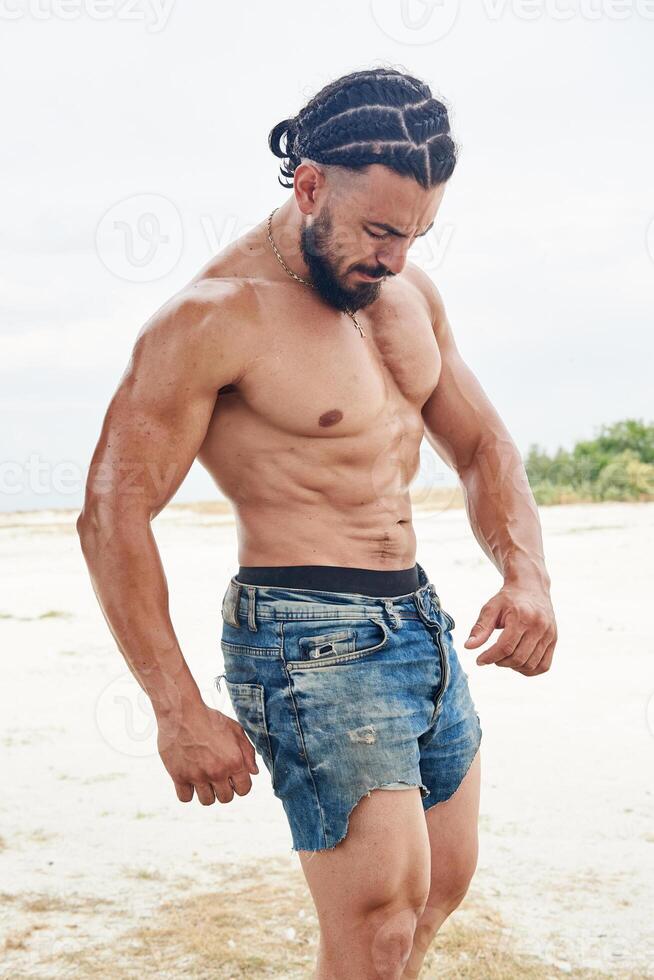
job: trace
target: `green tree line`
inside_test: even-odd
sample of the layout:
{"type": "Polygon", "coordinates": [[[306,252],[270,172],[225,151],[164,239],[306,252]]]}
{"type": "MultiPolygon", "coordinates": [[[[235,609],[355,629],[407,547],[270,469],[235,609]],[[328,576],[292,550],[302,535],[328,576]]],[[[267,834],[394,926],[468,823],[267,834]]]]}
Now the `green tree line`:
{"type": "Polygon", "coordinates": [[[531,487],[538,504],[553,504],[590,501],[635,501],[654,500],[654,423],[646,424],[641,420],[627,419],[602,427],[594,439],[577,443],[571,451],[560,448],[555,454],[550,456],[534,443],[530,446],[524,461],[531,487]]]}

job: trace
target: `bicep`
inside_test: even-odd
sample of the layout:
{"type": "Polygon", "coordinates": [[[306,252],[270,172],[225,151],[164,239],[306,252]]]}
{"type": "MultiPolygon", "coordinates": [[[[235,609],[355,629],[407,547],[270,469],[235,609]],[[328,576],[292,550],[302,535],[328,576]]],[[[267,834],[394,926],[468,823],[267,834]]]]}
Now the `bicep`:
{"type": "Polygon", "coordinates": [[[441,299],[437,293],[434,316],[434,330],[441,356],[441,373],[436,387],[422,409],[426,437],[429,443],[451,468],[461,473],[473,462],[480,443],[487,438],[499,439],[510,438],[500,417],[474,374],[460,355],[441,299]]]}
{"type": "Polygon", "coordinates": [[[216,309],[195,301],[175,304],[156,315],[139,334],[126,369],[109,404],[90,466],[84,508],[93,508],[98,516],[136,514],[153,519],[174,495],[188,472],[204,440],[214,408],[219,386],[239,380],[241,365],[238,353],[230,343],[229,331],[216,324],[216,309]]]}

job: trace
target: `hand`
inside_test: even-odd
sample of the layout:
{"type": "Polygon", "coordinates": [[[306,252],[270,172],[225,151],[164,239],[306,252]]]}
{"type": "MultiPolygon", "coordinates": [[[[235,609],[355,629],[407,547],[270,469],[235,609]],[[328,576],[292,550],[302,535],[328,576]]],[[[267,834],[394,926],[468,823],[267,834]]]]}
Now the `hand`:
{"type": "Polygon", "coordinates": [[[259,772],[255,757],[255,750],[240,724],[218,710],[210,708],[202,702],[173,719],[169,716],[159,718],[158,749],[165,767],[172,777],[179,801],[191,802],[195,788],[200,803],[211,806],[217,798],[221,803],[231,802],[235,792],[240,796],[246,795],[252,787],[250,776],[259,772]]]}
{"type": "Polygon", "coordinates": [[[549,593],[541,588],[515,584],[506,585],[483,606],[477,621],[464,645],[468,649],[477,648],[488,639],[495,629],[502,629],[502,633],[495,643],[480,654],[476,661],[478,665],[493,663],[502,667],[510,667],[527,676],[533,676],[549,670],[557,640],[557,628],[549,593]]]}

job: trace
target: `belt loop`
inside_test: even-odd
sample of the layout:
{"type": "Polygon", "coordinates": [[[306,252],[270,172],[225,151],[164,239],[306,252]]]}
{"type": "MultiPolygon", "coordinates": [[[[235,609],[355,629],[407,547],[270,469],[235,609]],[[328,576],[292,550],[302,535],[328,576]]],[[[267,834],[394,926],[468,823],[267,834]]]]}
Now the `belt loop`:
{"type": "Polygon", "coordinates": [[[241,590],[242,586],[232,578],[223,599],[222,608],[222,616],[225,622],[236,628],[240,628],[239,613],[239,607],[241,590]]]}
{"type": "Polygon", "coordinates": [[[248,626],[251,631],[257,631],[256,612],[255,608],[256,604],[256,590],[254,586],[246,583],[245,587],[248,595],[248,626]]]}
{"type": "Polygon", "coordinates": [[[236,590],[234,598],[234,616],[236,623],[237,628],[240,628],[240,599],[242,592],[243,586],[238,582],[234,584],[236,585],[236,590]]]}
{"type": "Polygon", "coordinates": [[[432,599],[437,608],[440,610],[440,599],[433,584],[431,582],[429,585],[429,591],[432,597],[432,599]]]}
{"type": "Polygon", "coordinates": [[[386,612],[389,617],[393,629],[396,630],[400,629],[401,625],[401,620],[395,611],[392,600],[388,599],[382,599],[383,604],[386,612]]]}

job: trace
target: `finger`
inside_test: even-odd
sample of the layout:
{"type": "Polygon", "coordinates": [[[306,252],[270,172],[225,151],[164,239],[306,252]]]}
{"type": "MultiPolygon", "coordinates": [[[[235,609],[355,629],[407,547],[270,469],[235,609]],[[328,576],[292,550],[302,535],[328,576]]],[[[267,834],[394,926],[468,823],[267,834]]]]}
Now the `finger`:
{"type": "Polygon", "coordinates": [[[532,656],[541,639],[539,635],[534,636],[533,632],[526,630],[510,655],[500,660],[495,661],[496,666],[509,667],[516,669],[524,668],[532,656]]]}
{"type": "Polygon", "coordinates": [[[511,656],[520,641],[525,630],[515,623],[505,627],[495,643],[480,654],[476,661],[477,665],[484,665],[489,663],[493,663],[511,656]]]}
{"type": "Polygon", "coordinates": [[[554,651],[558,639],[555,637],[548,646],[543,657],[540,662],[539,667],[542,672],[550,669],[552,663],[554,651]]]}
{"type": "Polygon", "coordinates": [[[473,626],[468,637],[463,646],[472,649],[478,647],[488,639],[496,628],[500,610],[498,604],[492,602],[486,604],[482,609],[476,623],[473,626]]]}
{"type": "Polygon", "coordinates": [[[533,672],[538,668],[547,649],[551,641],[551,636],[549,630],[544,636],[540,636],[527,660],[522,666],[523,670],[527,672],[533,672]]]}
{"type": "Polygon", "coordinates": [[[249,772],[256,774],[260,773],[256,759],[255,748],[244,733],[241,738],[241,747],[245,765],[249,772]]]}
{"type": "Polygon", "coordinates": [[[215,801],[215,795],[214,790],[211,784],[206,782],[203,782],[195,784],[198,799],[202,805],[212,805],[215,801]]]}
{"type": "Polygon", "coordinates": [[[551,664],[553,657],[554,650],[558,642],[558,638],[559,637],[555,636],[552,641],[546,652],[545,656],[543,659],[547,661],[549,667],[551,664]]]}
{"type": "Polygon", "coordinates": [[[243,769],[231,774],[230,779],[232,785],[237,795],[242,796],[246,795],[252,789],[252,783],[250,775],[247,769],[243,769]]]}
{"type": "Polygon", "coordinates": [[[529,659],[528,663],[522,666],[521,672],[527,676],[531,676],[546,672],[549,668],[551,664],[554,648],[556,641],[548,635],[537,645],[536,649],[529,659]]]}
{"type": "Polygon", "coordinates": [[[194,788],[192,784],[174,782],[176,793],[180,802],[190,802],[193,798],[194,792],[194,788]]]}
{"type": "Polygon", "coordinates": [[[234,796],[233,788],[229,781],[229,777],[225,777],[224,779],[212,783],[213,788],[216,797],[220,803],[228,803],[232,801],[234,796]]]}

